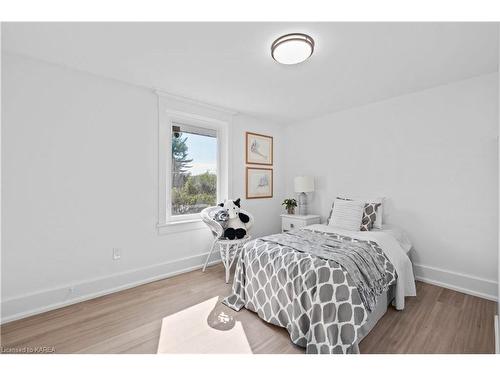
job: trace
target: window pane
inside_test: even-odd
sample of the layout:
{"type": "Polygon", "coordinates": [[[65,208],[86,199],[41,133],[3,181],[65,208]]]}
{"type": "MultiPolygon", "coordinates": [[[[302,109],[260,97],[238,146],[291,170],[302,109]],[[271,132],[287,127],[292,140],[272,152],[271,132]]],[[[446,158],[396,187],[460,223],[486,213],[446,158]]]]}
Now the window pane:
{"type": "Polygon", "coordinates": [[[172,215],[180,215],[198,213],[205,208],[216,204],[217,194],[217,137],[179,131],[179,127],[175,127],[172,136],[172,189],[171,193],[172,205],[172,215]]]}

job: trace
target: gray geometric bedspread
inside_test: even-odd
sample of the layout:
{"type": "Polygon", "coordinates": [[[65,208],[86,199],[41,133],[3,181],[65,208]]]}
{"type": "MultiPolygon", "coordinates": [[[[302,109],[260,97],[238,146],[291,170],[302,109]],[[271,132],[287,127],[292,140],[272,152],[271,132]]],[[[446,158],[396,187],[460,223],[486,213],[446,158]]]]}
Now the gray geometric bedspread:
{"type": "Polygon", "coordinates": [[[372,241],[362,241],[332,233],[314,232],[307,229],[299,229],[282,234],[267,236],[248,243],[242,250],[237,262],[232,290],[232,294],[223,300],[224,304],[237,311],[244,307],[257,313],[259,317],[267,322],[286,328],[293,343],[306,348],[306,353],[351,353],[354,344],[357,340],[357,330],[366,322],[368,314],[372,307],[370,301],[388,289],[391,284],[395,283],[397,276],[394,268],[378,245],[372,241]]]}

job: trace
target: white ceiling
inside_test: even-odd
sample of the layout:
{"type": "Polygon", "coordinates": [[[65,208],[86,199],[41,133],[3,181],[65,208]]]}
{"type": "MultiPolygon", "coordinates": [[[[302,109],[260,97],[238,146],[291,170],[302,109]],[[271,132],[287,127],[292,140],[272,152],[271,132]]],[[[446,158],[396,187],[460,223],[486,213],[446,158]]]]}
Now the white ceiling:
{"type": "Polygon", "coordinates": [[[296,121],[479,75],[498,71],[498,26],[494,23],[7,23],[2,28],[2,48],[7,51],[53,62],[143,86],[159,88],[171,93],[282,122],[296,121]],[[270,56],[270,45],[275,38],[288,32],[304,32],[315,38],[316,50],[312,57],[304,63],[293,66],[278,65],[270,56]]]}

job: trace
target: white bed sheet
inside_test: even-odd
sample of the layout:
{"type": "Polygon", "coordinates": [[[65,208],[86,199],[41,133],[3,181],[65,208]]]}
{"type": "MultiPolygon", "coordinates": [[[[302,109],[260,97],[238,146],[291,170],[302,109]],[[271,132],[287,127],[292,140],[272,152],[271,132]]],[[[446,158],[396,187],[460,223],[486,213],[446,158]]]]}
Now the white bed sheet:
{"type": "Polygon", "coordinates": [[[386,232],[392,235],[398,241],[400,245],[407,254],[412,248],[412,244],[409,238],[405,232],[400,228],[396,226],[391,225],[383,224],[381,229],[379,229],[373,228],[372,231],[377,231],[386,232]]]}
{"type": "Polygon", "coordinates": [[[399,310],[404,309],[405,301],[405,296],[416,296],[416,290],[412,264],[406,252],[402,247],[395,235],[389,230],[367,231],[347,231],[330,225],[314,224],[306,228],[329,233],[335,233],[362,240],[370,240],[376,242],[382,249],[396,269],[398,276],[396,284],[395,297],[395,308],[399,310]]]}

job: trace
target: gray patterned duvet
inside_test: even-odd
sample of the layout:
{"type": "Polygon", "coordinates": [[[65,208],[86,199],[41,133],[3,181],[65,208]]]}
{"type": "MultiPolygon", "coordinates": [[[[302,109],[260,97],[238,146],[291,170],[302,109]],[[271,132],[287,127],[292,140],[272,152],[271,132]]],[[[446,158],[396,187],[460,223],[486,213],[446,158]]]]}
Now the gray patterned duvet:
{"type": "Polygon", "coordinates": [[[255,312],[265,321],[287,329],[293,343],[306,348],[306,353],[351,353],[357,338],[357,330],[367,321],[368,313],[374,307],[376,297],[386,291],[391,284],[395,283],[397,276],[394,268],[378,245],[372,241],[362,241],[332,233],[316,232],[306,229],[300,229],[285,233],[263,237],[249,243],[244,247],[237,262],[231,295],[224,299],[223,303],[237,312],[243,307],[255,312]]]}

